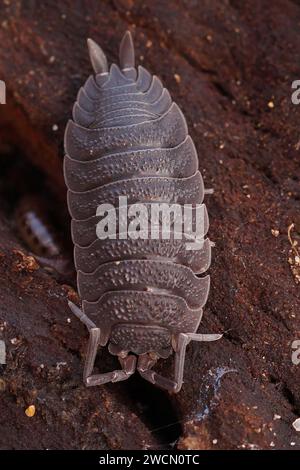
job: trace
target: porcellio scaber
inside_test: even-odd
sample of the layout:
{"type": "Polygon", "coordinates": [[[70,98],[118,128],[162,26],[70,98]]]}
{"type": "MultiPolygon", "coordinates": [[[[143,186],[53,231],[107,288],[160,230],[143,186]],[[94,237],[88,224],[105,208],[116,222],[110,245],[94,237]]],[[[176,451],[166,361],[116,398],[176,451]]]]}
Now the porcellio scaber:
{"type": "Polygon", "coordinates": [[[16,226],[20,237],[27,247],[44,269],[51,273],[58,279],[67,280],[72,283],[74,276],[74,268],[70,254],[51,216],[49,213],[49,205],[47,200],[39,194],[31,194],[23,195],[19,200],[16,206],[15,213],[16,226]]]}
{"type": "MultiPolygon", "coordinates": [[[[176,393],[182,386],[186,346],[191,341],[214,341],[222,336],[217,334],[197,334],[209,288],[209,276],[199,277],[209,268],[211,256],[211,243],[207,237],[200,250],[188,251],[185,239],[177,239],[171,229],[170,239],[99,239],[96,233],[97,217],[96,212],[98,205],[106,203],[116,206],[120,196],[126,196],[128,205],[142,203],[146,206],[155,203],[180,204],[201,204],[206,193],[198,166],[197,153],[181,111],[157,76],[152,76],[143,66],[135,67],[135,55],[131,34],[126,32],[120,44],[120,67],[113,63],[109,69],[103,50],[92,40],[88,40],[89,53],[94,72],[79,91],[73,110],[73,119],[68,122],[65,133],[64,175],[68,191],[68,205],[72,220],[71,228],[79,296],[82,301],[82,310],[69,301],[70,310],[88,327],[90,335],[84,371],[84,383],[89,386],[125,380],[137,370],[143,378],[160,387],[176,393]],[[93,374],[94,363],[99,346],[107,346],[111,354],[118,356],[122,368],[108,373],[93,374]],[[152,369],[159,358],[166,358],[175,352],[175,380],[161,376],[152,369]]],[[[204,205],[204,236],[208,229],[208,216],[204,205]]]]}

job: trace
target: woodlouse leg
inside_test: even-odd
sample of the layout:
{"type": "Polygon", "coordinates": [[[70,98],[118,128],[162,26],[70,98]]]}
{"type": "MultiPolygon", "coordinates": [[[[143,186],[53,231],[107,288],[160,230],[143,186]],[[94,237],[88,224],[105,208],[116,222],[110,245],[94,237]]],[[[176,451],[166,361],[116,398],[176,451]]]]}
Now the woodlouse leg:
{"type": "Polygon", "coordinates": [[[175,393],[178,393],[182,387],[183,381],[184,366],[185,360],[186,347],[191,340],[198,341],[214,341],[219,339],[223,336],[219,334],[207,334],[185,333],[180,333],[178,336],[176,349],[175,362],[175,380],[176,384],[175,393]]]}
{"type": "Polygon", "coordinates": [[[69,301],[68,302],[69,307],[74,315],[78,318],[87,326],[88,330],[91,330],[92,328],[96,328],[96,325],[89,319],[87,315],[84,314],[80,308],[76,306],[73,302],[69,301]]]}
{"type": "Polygon", "coordinates": [[[93,370],[96,356],[100,342],[100,330],[84,313],[80,308],[70,301],[67,302],[71,310],[87,327],[90,332],[90,335],[87,352],[83,375],[84,383],[88,386],[100,385],[109,382],[115,382],[128,379],[135,371],[136,367],[136,356],[130,355],[125,357],[119,356],[119,360],[122,366],[122,370],[117,370],[107,373],[91,375],[93,370]]]}
{"type": "Polygon", "coordinates": [[[193,333],[189,333],[185,335],[188,336],[189,340],[200,341],[206,342],[215,341],[221,339],[223,335],[221,334],[201,334],[193,333]]]}
{"type": "Polygon", "coordinates": [[[83,375],[84,383],[89,386],[88,380],[91,376],[92,370],[93,372],[94,364],[95,360],[98,349],[100,337],[100,329],[96,327],[90,329],[90,336],[87,349],[87,353],[84,368],[83,375]]]}
{"type": "Polygon", "coordinates": [[[157,362],[157,358],[154,359],[147,354],[144,354],[139,356],[137,369],[141,376],[146,380],[158,386],[171,392],[175,391],[177,384],[173,381],[169,379],[162,376],[151,369],[156,362],[157,362]]]}
{"type": "Polygon", "coordinates": [[[175,380],[173,381],[162,376],[151,369],[156,362],[156,359],[151,358],[149,354],[140,355],[137,368],[142,377],[154,384],[171,392],[178,393],[182,387],[183,381],[184,366],[185,360],[186,347],[191,340],[200,341],[214,341],[220,339],[223,335],[215,334],[200,334],[188,333],[188,334],[180,333],[177,338],[175,361],[175,380]]]}
{"type": "Polygon", "coordinates": [[[164,388],[171,392],[178,393],[182,387],[184,367],[185,359],[186,347],[191,340],[187,334],[182,333],[178,335],[176,344],[175,365],[175,380],[173,381],[164,377],[149,369],[157,362],[150,359],[147,363],[144,358],[140,364],[140,368],[138,363],[138,369],[140,373],[145,379],[162,388],[164,388]],[[145,368],[147,370],[142,370],[145,368]]]}
{"type": "Polygon", "coordinates": [[[136,367],[136,357],[133,355],[129,355],[124,358],[119,356],[119,360],[122,366],[122,370],[115,370],[111,372],[93,375],[91,375],[93,370],[95,360],[98,349],[100,338],[100,328],[92,328],[90,331],[90,339],[89,339],[87,355],[83,374],[84,382],[87,386],[92,386],[101,385],[110,382],[116,382],[128,379],[135,371],[136,367]]]}

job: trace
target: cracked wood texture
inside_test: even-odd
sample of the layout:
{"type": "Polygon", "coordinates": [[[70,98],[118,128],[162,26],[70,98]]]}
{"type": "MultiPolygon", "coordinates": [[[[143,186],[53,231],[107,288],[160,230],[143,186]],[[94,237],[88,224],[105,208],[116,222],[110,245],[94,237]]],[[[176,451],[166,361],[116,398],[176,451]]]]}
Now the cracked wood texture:
{"type": "MultiPolygon", "coordinates": [[[[0,109],[1,165],[12,164],[12,160],[4,156],[7,146],[15,145],[18,155],[13,190],[7,190],[8,182],[2,171],[0,183],[1,214],[0,249],[0,338],[6,342],[8,364],[0,369],[0,448],[154,449],[175,445],[180,449],[300,449],[300,439],[291,424],[300,414],[300,366],[291,364],[292,341],[300,337],[300,307],[299,288],[288,263],[291,252],[286,228],[292,223],[300,230],[299,108],[291,103],[291,82],[300,78],[299,30],[300,10],[299,2],[275,0],[167,1],[81,1],[43,2],[7,0],[1,4],[0,43],[0,78],[5,81],[8,89],[7,104],[0,109]],[[211,269],[211,291],[199,332],[224,333],[223,339],[213,344],[191,343],[188,347],[183,389],[177,396],[169,396],[134,377],[123,383],[86,389],[81,378],[87,335],[83,325],[67,310],[67,299],[76,299],[76,294],[67,281],[56,280],[31,256],[29,249],[17,235],[11,205],[15,190],[29,191],[32,173],[46,180],[41,192],[46,192],[52,210],[64,214],[66,195],[62,174],[63,132],[78,90],[91,72],[85,39],[90,36],[100,44],[111,60],[116,61],[120,39],[127,28],[133,32],[138,61],[160,77],[184,112],[199,154],[199,165],[207,187],[214,187],[215,193],[206,199],[211,223],[209,237],[216,242],[211,269]],[[25,414],[26,407],[33,404],[37,413],[31,418],[25,414]]],[[[173,371],[173,358],[159,362],[158,371],[171,378],[173,371]]],[[[96,365],[103,370],[111,368],[113,359],[103,350],[96,365]]],[[[66,216],[63,223],[65,233],[69,233],[69,220],[66,216]]]]}

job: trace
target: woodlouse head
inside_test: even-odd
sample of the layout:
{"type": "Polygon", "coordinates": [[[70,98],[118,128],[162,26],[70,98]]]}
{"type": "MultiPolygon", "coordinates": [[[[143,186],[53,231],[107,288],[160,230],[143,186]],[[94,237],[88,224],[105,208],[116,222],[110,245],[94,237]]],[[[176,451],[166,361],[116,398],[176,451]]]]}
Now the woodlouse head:
{"type": "Polygon", "coordinates": [[[167,329],[159,327],[142,325],[124,324],[118,324],[113,327],[111,333],[109,346],[108,348],[111,354],[118,355],[122,351],[127,351],[138,355],[142,355],[146,353],[153,353],[162,358],[166,358],[172,353],[171,334],[167,329]]]}

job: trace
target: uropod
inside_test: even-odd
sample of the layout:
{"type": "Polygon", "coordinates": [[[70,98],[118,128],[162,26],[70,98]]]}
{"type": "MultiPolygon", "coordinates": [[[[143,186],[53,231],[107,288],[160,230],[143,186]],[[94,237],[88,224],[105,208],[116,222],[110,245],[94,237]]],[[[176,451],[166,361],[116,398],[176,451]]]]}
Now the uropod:
{"type": "Polygon", "coordinates": [[[69,301],[70,310],[87,326],[90,334],[84,370],[84,383],[89,386],[125,380],[136,371],[145,379],[172,392],[178,392],[182,386],[186,348],[190,341],[215,341],[222,335],[196,333],[201,320],[209,289],[209,276],[198,276],[209,268],[211,257],[211,242],[205,236],[208,230],[208,216],[203,200],[206,191],[198,167],[197,153],[181,111],[157,76],[151,74],[142,66],[135,67],[135,55],[131,34],[126,32],[120,44],[119,65],[113,64],[109,68],[105,54],[93,40],[88,40],[89,53],[94,72],[80,89],[73,110],[73,119],[68,122],[65,133],[64,175],[68,191],[68,207],[72,219],[71,228],[78,288],[82,309],[69,301]],[[101,204],[115,206],[122,196],[130,208],[133,204],[143,204],[147,208],[152,204],[201,205],[203,216],[203,237],[201,248],[192,250],[188,247],[188,234],[176,238],[175,216],[172,221],[168,239],[161,237],[97,237],[98,209],[101,204]],[[118,357],[121,368],[107,373],[93,374],[95,359],[99,346],[107,346],[110,353],[118,357]],[[172,380],[159,374],[152,369],[159,358],[166,358],[175,352],[175,374],[172,380]]]}

